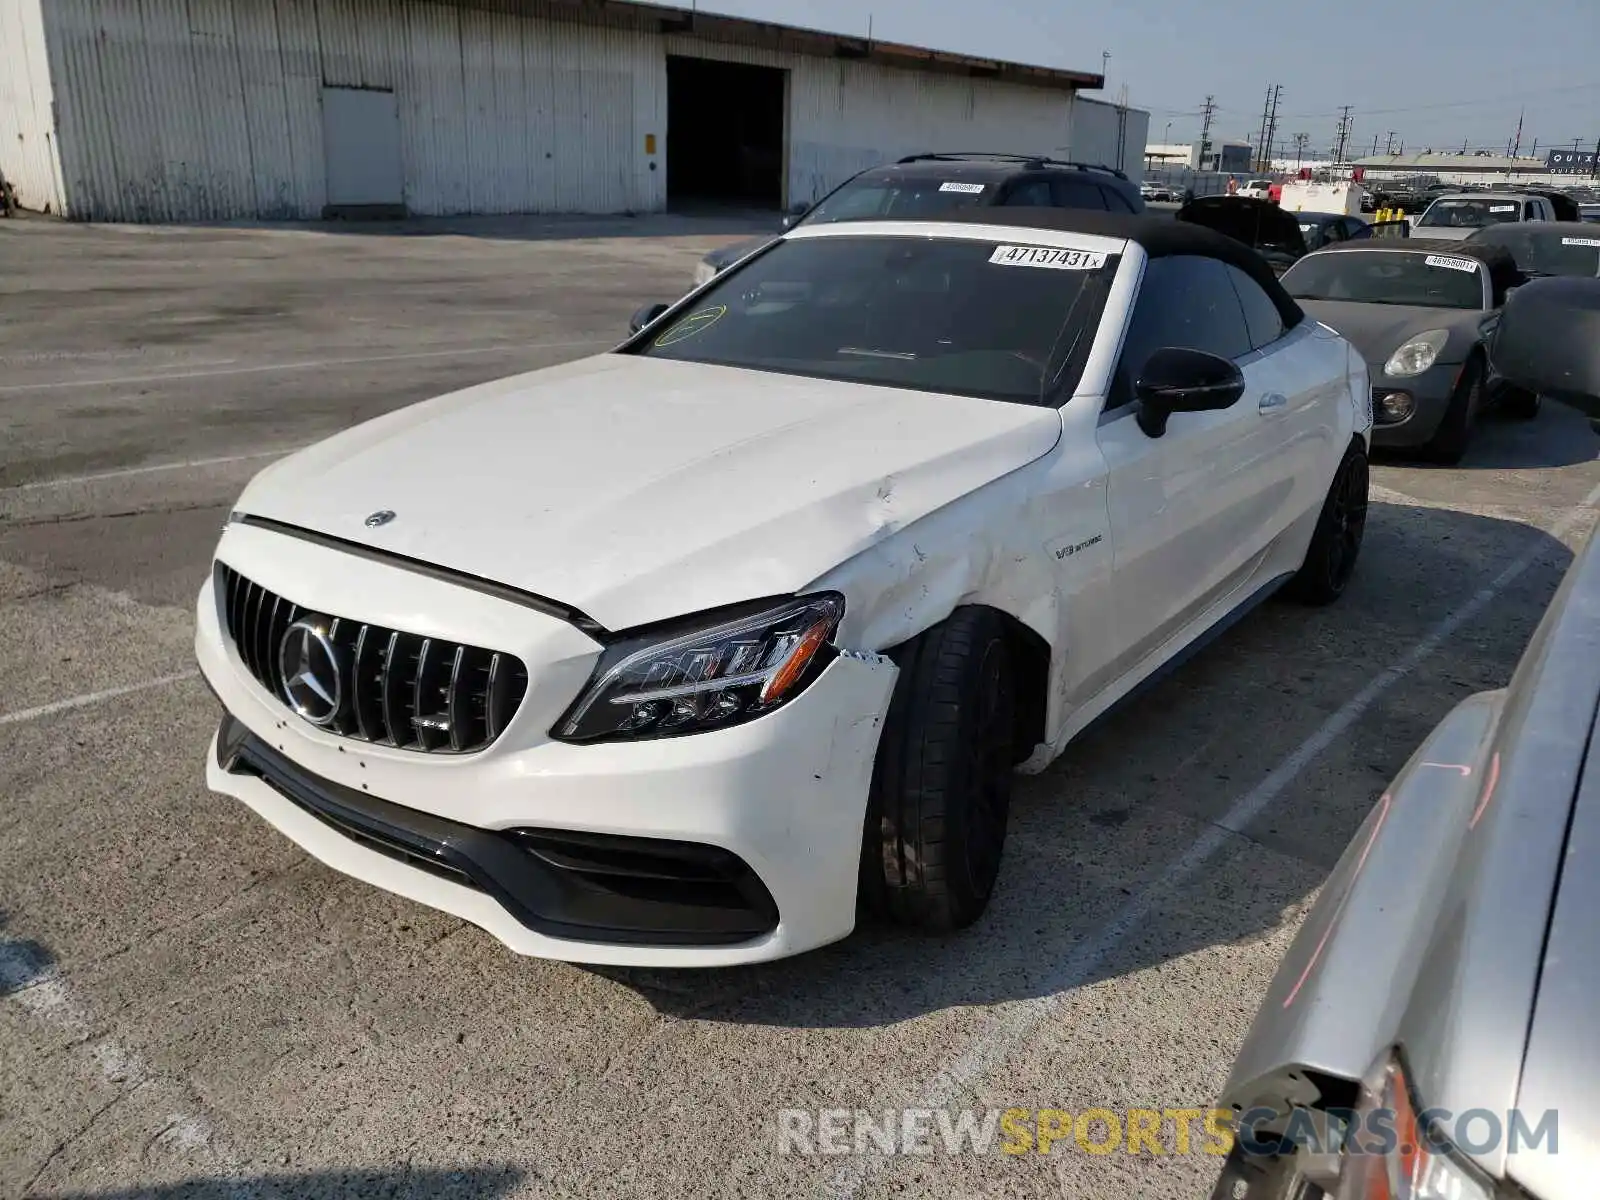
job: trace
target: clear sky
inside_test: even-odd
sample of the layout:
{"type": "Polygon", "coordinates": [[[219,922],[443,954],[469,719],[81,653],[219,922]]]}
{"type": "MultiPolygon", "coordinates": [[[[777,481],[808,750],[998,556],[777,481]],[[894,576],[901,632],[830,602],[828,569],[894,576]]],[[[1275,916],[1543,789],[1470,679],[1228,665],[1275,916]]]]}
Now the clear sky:
{"type": "Polygon", "coordinates": [[[1201,104],[1210,93],[1218,106],[1212,136],[1256,140],[1267,90],[1282,83],[1278,139],[1292,148],[1295,133],[1306,132],[1311,152],[1331,146],[1341,105],[1352,105],[1353,145],[1369,154],[1376,134],[1381,151],[1393,131],[1396,150],[1487,148],[1503,154],[1524,109],[1522,153],[1555,145],[1592,150],[1600,136],[1600,0],[1345,0],[1326,3],[1286,3],[1281,0],[1229,0],[1216,6],[1168,0],[1001,0],[975,4],[944,0],[670,0],[676,5],[856,35],[865,35],[870,11],[874,37],[1043,65],[1099,72],[1102,51],[1109,51],[1107,98],[1126,85],[1130,104],[1151,111],[1151,139],[1185,141],[1199,136],[1201,104]]]}

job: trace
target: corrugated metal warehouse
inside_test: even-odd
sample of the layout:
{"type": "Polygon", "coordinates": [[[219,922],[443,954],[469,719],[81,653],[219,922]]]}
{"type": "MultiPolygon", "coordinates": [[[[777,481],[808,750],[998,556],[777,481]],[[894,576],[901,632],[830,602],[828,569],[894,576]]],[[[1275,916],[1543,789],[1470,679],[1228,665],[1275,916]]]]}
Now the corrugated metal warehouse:
{"type": "Polygon", "coordinates": [[[1149,114],[1077,98],[1076,89],[1104,86],[1098,75],[999,62],[614,0],[0,0],[0,169],[16,185],[23,206],[86,220],[151,222],[248,218],[307,219],[336,214],[642,213],[705,200],[773,208],[813,200],[858,168],[932,148],[1043,153],[1139,170],[1149,114]]]}

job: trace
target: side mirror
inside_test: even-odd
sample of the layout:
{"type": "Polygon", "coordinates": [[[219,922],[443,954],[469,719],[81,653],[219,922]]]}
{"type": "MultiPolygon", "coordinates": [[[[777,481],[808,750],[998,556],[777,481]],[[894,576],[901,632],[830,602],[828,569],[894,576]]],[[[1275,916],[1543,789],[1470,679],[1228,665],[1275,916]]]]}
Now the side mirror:
{"type": "Polygon", "coordinates": [[[1512,387],[1554,398],[1592,402],[1600,397],[1600,279],[1569,277],[1537,278],[1519,286],[1507,299],[1493,333],[1489,356],[1497,373],[1512,387]]]}
{"type": "Polygon", "coordinates": [[[1134,385],[1135,394],[1140,403],[1137,419],[1141,429],[1152,438],[1164,436],[1169,416],[1176,412],[1216,411],[1228,408],[1240,399],[1245,389],[1245,381],[1241,371],[1233,362],[1206,352],[1180,347],[1167,347],[1156,350],[1149,358],[1134,385]]]}
{"type": "Polygon", "coordinates": [[[671,306],[665,303],[654,303],[643,307],[637,310],[630,319],[630,334],[636,334],[660,317],[671,306]]]}

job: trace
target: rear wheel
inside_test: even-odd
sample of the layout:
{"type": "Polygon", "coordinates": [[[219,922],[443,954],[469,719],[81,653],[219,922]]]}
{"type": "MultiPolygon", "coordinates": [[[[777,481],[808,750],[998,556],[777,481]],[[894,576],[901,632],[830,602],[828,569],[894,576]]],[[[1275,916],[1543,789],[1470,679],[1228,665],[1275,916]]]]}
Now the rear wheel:
{"type": "Polygon", "coordinates": [[[864,833],[860,891],[866,908],[898,923],[933,931],[957,930],[974,922],[986,908],[998,876],[1006,832],[1015,755],[1017,678],[1009,632],[1001,616],[989,608],[965,608],[890,653],[901,670],[879,745],[864,833]]]}
{"type": "Polygon", "coordinates": [[[1427,457],[1443,464],[1452,465],[1459,463],[1469,445],[1478,410],[1481,406],[1484,383],[1484,371],[1480,361],[1474,358],[1466,365],[1454,391],[1450,405],[1437,431],[1423,449],[1427,457]]]}
{"type": "Polygon", "coordinates": [[[1339,599],[1348,585],[1362,544],[1368,504],[1369,469],[1366,453],[1359,443],[1350,446],[1327,493],[1304,563],[1284,590],[1289,598],[1311,605],[1324,605],[1339,599]]]}

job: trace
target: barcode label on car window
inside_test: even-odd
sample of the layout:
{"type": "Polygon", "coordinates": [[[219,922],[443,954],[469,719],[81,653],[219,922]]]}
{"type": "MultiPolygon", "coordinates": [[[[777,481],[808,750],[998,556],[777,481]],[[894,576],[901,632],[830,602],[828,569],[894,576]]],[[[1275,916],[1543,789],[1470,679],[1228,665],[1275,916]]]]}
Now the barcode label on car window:
{"type": "Polygon", "coordinates": [[[1104,252],[1092,252],[1059,248],[1000,245],[994,251],[989,262],[993,264],[1012,266],[1027,266],[1066,270],[1095,270],[1104,266],[1107,256],[1104,252]]]}
{"type": "Polygon", "coordinates": [[[1495,213],[1510,212],[1516,212],[1518,207],[1514,204],[1508,204],[1506,205],[1490,205],[1490,211],[1495,213]]]}
{"type": "Polygon", "coordinates": [[[985,189],[985,184],[951,181],[942,182],[939,191],[945,192],[980,195],[985,189]]]}
{"type": "Polygon", "coordinates": [[[1425,265],[1432,267],[1439,267],[1471,273],[1476,271],[1478,265],[1474,260],[1438,255],[1428,255],[1425,260],[1425,265]]]}
{"type": "Polygon", "coordinates": [[[1562,242],[1563,245],[1594,247],[1600,248],[1600,239],[1573,237],[1563,237],[1562,242]]]}

